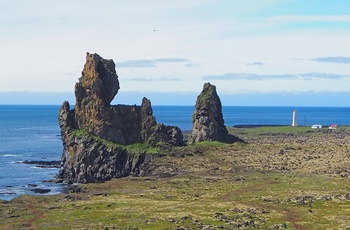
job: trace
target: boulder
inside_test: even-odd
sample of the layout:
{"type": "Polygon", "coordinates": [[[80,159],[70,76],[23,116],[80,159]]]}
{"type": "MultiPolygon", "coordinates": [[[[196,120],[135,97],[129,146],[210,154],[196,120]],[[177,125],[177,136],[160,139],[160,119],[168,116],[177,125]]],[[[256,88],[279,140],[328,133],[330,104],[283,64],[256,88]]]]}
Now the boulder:
{"type": "Polygon", "coordinates": [[[187,143],[192,144],[197,142],[208,141],[216,141],[228,143],[232,143],[239,140],[239,139],[229,134],[224,122],[222,111],[222,105],[219,96],[217,95],[216,86],[209,83],[205,83],[202,91],[197,98],[194,112],[192,116],[192,132],[187,143]]]}

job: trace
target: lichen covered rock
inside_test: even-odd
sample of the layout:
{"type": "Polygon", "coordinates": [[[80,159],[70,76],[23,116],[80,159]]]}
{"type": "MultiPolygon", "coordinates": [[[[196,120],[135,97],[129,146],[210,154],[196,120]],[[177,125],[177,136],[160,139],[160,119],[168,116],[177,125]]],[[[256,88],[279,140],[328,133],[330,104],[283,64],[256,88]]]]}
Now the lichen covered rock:
{"type": "Polygon", "coordinates": [[[202,91],[198,97],[196,103],[194,112],[192,116],[192,132],[188,141],[189,144],[205,141],[217,141],[222,142],[233,143],[239,139],[229,134],[224,122],[222,111],[222,105],[215,86],[209,83],[205,83],[202,91]]]}
{"type": "Polygon", "coordinates": [[[76,130],[70,133],[70,138],[65,139],[69,142],[64,142],[65,150],[61,162],[61,169],[59,173],[56,177],[56,181],[64,181],[68,183],[92,183],[101,182],[115,178],[124,177],[130,175],[143,175],[144,173],[142,166],[145,163],[149,163],[155,158],[159,157],[159,154],[147,154],[146,152],[134,151],[117,144],[109,143],[95,136],[80,130],[76,130]]]}

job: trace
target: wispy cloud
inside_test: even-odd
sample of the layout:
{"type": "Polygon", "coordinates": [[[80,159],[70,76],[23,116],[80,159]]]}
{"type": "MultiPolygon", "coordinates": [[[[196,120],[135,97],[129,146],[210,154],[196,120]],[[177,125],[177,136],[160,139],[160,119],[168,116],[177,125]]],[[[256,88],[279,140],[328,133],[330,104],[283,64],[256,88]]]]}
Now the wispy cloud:
{"type": "Polygon", "coordinates": [[[126,61],[118,62],[116,64],[117,67],[122,68],[141,68],[152,67],[156,67],[156,62],[153,60],[130,60],[126,61]]]}
{"type": "Polygon", "coordinates": [[[146,82],[150,82],[163,81],[180,81],[180,79],[178,78],[163,77],[161,78],[148,78],[140,77],[137,77],[133,78],[126,79],[129,81],[146,82]]]}
{"type": "Polygon", "coordinates": [[[250,63],[246,63],[246,65],[253,66],[262,66],[266,64],[267,63],[259,62],[254,62],[250,63]]]}
{"type": "Polygon", "coordinates": [[[350,76],[348,75],[344,75],[328,73],[319,73],[315,72],[317,73],[306,73],[299,75],[299,76],[305,80],[322,79],[332,79],[337,80],[342,79],[350,76]]]}
{"type": "Polygon", "coordinates": [[[154,59],[153,61],[156,63],[174,63],[189,62],[190,60],[183,58],[162,58],[158,59],[154,59]]]}
{"type": "Polygon", "coordinates": [[[319,57],[311,59],[309,60],[319,62],[336,63],[349,64],[350,62],[350,57],[339,56],[337,57],[319,57]]]}
{"type": "Polygon", "coordinates": [[[133,81],[144,82],[155,81],[155,79],[147,78],[140,77],[136,77],[134,78],[130,78],[125,80],[133,81]]]}
{"type": "Polygon", "coordinates": [[[199,67],[202,65],[195,63],[189,63],[184,65],[186,67],[199,67]]]}
{"type": "Polygon", "coordinates": [[[130,60],[118,62],[116,63],[117,67],[122,68],[142,68],[155,67],[158,65],[156,64],[165,63],[185,63],[185,65],[191,64],[191,62],[189,59],[181,58],[161,58],[159,59],[153,59],[149,60],[145,59],[135,60],[130,60]]]}
{"type": "Polygon", "coordinates": [[[314,73],[292,74],[270,75],[265,75],[246,73],[224,73],[226,74],[218,75],[212,75],[202,76],[203,81],[204,80],[274,80],[278,79],[285,80],[290,80],[299,79],[304,80],[325,79],[336,79],[334,80],[342,79],[346,77],[350,77],[347,75],[343,75],[327,73],[314,73]]]}

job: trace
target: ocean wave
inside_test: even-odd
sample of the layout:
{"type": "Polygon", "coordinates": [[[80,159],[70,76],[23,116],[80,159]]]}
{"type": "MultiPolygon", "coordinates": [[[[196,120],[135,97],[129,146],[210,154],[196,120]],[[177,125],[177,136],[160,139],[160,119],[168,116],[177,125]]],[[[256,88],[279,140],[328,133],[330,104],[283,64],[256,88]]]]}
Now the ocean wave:
{"type": "Polygon", "coordinates": [[[48,167],[36,166],[32,166],[28,168],[32,169],[36,169],[49,170],[56,170],[56,171],[60,168],[56,167],[48,167]]]}
{"type": "Polygon", "coordinates": [[[12,154],[0,154],[0,156],[5,157],[17,157],[20,155],[12,154]]]}
{"type": "Polygon", "coordinates": [[[12,200],[14,198],[25,194],[25,190],[23,188],[15,187],[7,187],[5,188],[0,188],[0,200],[12,200]]]}

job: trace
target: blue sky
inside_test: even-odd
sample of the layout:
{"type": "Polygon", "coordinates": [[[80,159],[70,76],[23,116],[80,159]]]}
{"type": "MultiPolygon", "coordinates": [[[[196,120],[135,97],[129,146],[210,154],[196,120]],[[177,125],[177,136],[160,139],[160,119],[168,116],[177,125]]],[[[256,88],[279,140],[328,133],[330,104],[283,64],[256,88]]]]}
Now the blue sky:
{"type": "Polygon", "coordinates": [[[153,0],[145,1],[137,0],[123,1],[107,0],[101,1],[79,0],[72,1],[22,0],[0,0],[1,5],[0,12],[0,104],[60,104],[64,99],[74,103],[74,84],[80,76],[85,60],[85,52],[96,53],[115,62],[121,88],[113,103],[140,104],[143,96],[149,97],[154,104],[193,105],[205,82],[210,82],[215,85],[224,105],[350,106],[350,59],[350,46],[348,46],[350,34],[350,1],[344,0],[203,0],[153,0]]]}

